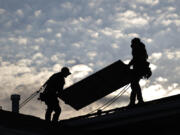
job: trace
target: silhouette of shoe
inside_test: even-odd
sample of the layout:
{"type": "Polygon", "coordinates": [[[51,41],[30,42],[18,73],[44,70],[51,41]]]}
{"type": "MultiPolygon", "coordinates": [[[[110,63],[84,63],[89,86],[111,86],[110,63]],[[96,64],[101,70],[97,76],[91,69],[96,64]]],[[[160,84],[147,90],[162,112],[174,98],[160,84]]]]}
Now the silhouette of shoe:
{"type": "Polygon", "coordinates": [[[144,101],[140,101],[139,100],[138,105],[143,105],[144,103],[144,101]]]}
{"type": "Polygon", "coordinates": [[[135,105],[135,103],[130,103],[129,102],[128,107],[134,107],[135,105]]]}

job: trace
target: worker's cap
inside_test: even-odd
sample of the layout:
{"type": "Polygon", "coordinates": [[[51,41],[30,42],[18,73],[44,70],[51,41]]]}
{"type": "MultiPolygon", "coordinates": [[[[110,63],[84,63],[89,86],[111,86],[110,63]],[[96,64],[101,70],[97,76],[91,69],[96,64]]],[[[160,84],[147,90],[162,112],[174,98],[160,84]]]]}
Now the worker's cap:
{"type": "Polygon", "coordinates": [[[63,67],[61,70],[61,72],[67,75],[70,75],[71,73],[67,67],[63,67]]]}

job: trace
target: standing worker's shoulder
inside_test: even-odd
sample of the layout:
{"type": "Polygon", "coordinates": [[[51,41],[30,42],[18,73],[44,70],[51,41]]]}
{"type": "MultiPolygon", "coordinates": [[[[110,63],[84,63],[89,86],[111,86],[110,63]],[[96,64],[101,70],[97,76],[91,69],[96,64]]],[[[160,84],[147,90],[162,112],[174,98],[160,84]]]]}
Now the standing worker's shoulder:
{"type": "Polygon", "coordinates": [[[54,74],[54,78],[63,78],[63,76],[62,72],[58,72],[54,74]]]}
{"type": "Polygon", "coordinates": [[[50,78],[52,80],[56,79],[58,75],[58,73],[54,73],[50,78]]]}

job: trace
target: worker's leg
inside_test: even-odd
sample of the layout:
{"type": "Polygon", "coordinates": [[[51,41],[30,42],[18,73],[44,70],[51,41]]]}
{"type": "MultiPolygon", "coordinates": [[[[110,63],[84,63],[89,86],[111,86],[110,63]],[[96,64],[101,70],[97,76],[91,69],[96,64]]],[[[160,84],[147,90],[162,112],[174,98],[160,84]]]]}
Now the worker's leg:
{"type": "Polygon", "coordinates": [[[58,122],[59,116],[61,112],[61,109],[59,105],[59,104],[58,100],[54,105],[54,109],[55,113],[54,113],[52,121],[54,122],[58,122]]]}
{"type": "Polygon", "coordinates": [[[135,83],[136,82],[131,82],[131,90],[130,101],[129,105],[131,106],[135,105],[136,94],[135,83]]]}
{"type": "Polygon", "coordinates": [[[143,99],[140,85],[139,83],[140,79],[137,78],[133,80],[131,84],[132,91],[136,92],[135,93],[134,95],[136,96],[132,98],[134,98],[134,101],[137,95],[138,104],[139,103],[143,103],[144,102],[143,99]]]}
{"type": "Polygon", "coordinates": [[[45,120],[49,122],[51,121],[51,114],[53,110],[52,109],[48,104],[47,109],[45,115],[45,120]]]}
{"type": "Polygon", "coordinates": [[[143,103],[144,101],[143,100],[141,88],[139,84],[139,80],[136,85],[137,97],[138,103],[143,103]]]}

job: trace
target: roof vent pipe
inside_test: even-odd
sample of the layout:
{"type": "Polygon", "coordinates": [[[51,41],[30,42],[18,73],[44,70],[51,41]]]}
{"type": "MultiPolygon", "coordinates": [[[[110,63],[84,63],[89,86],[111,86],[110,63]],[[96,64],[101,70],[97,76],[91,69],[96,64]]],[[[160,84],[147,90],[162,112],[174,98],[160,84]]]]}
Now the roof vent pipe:
{"type": "Polygon", "coordinates": [[[12,112],[19,113],[19,107],[20,95],[16,94],[12,94],[14,95],[11,95],[12,105],[12,112]]]}

